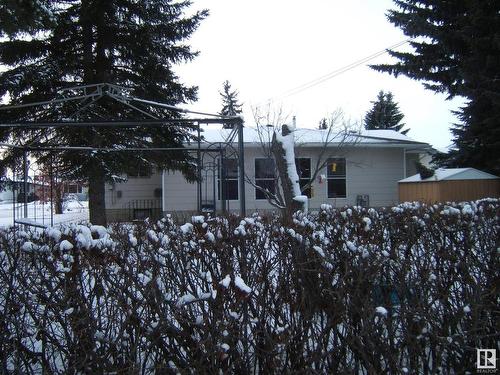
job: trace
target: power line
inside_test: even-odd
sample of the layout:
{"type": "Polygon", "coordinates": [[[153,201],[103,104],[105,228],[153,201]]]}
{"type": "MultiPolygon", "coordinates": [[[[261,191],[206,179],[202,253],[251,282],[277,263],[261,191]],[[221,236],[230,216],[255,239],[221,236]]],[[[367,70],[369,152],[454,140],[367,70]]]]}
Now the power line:
{"type": "Polygon", "coordinates": [[[288,90],[279,95],[269,99],[269,101],[274,101],[275,99],[284,98],[295,95],[301,92],[320,84],[337,76],[365,63],[378,57],[384,54],[389,50],[399,47],[405,44],[411,40],[407,39],[408,40],[401,41],[395,44],[350,64],[335,70],[322,76],[298,86],[294,88],[288,90]]]}

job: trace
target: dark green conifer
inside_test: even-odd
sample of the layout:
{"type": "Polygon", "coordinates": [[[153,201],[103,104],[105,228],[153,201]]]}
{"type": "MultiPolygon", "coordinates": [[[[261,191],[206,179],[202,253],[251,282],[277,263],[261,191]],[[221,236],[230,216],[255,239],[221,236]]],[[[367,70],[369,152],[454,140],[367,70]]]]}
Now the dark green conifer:
{"type": "MultiPolygon", "coordinates": [[[[192,60],[197,54],[185,43],[208,13],[204,10],[184,15],[191,3],[168,0],[135,1],[131,0],[73,0],[61,1],[39,0],[8,0],[0,2],[0,63],[8,68],[0,74],[0,96],[8,99],[9,104],[21,104],[52,99],[58,90],[78,85],[102,83],[110,83],[127,87],[131,96],[174,105],[195,101],[198,88],[185,86],[174,73],[174,65],[192,60]]],[[[190,179],[196,178],[193,169],[185,160],[190,157],[184,152],[141,152],[81,152],[69,151],[57,153],[57,164],[62,166],[60,173],[69,178],[87,178],[89,182],[91,220],[97,224],[105,222],[104,199],[104,184],[115,176],[138,166],[147,168],[152,166],[182,171],[190,179]]],[[[75,128],[64,127],[40,132],[16,131],[2,131],[0,139],[22,144],[38,142],[107,148],[144,147],[181,147],[187,134],[181,128],[165,127],[127,129],[75,128]]],[[[6,112],[0,110],[0,121],[56,121],[68,118],[79,121],[129,119],[149,119],[150,117],[133,110],[127,104],[104,98],[95,105],[87,101],[79,106],[69,103],[6,112]],[[80,107],[89,104],[87,109],[77,112],[80,107]]],[[[172,118],[180,115],[166,108],[160,109],[144,105],[143,109],[157,118],[172,118]]],[[[17,153],[11,152],[4,161],[14,161],[17,153]]]]}
{"type": "MultiPolygon", "coordinates": [[[[231,90],[231,84],[226,80],[223,84],[223,91],[219,93],[222,99],[222,108],[219,114],[223,116],[237,116],[241,115],[242,111],[242,104],[239,103],[237,98],[238,94],[238,90],[231,90]]],[[[232,128],[233,124],[224,124],[224,128],[232,128]]]]}
{"type": "Polygon", "coordinates": [[[429,168],[424,165],[419,161],[415,162],[415,165],[417,172],[420,176],[422,180],[429,178],[433,176],[434,176],[435,172],[434,170],[429,168]]]}
{"type": "Polygon", "coordinates": [[[328,129],[328,125],[327,120],[326,118],[322,118],[319,123],[318,128],[318,129],[323,130],[324,130],[328,129]]]}
{"type": "Polygon", "coordinates": [[[404,116],[400,111],[397,103],[393,101],[393,96],[391,92],[385,93],[380,91],[376,100],[371,102],[373,106],[371,110],[367,112],[364,121],[366,130],[372,130],[381,129],[394,130],[406,134],[410,129],[402,130],[405,124],[401,122],[404,116]]]}
{"type": "Polygon", "coordinates": [[[374,69],[396,75],[404,75],[423,82],[424,86],[433,91],[448,94],[449,99],[458,96],[468,99],[466,105],[456,112],[461,122],[451,127],[454,137],[452,150],[447,154],[440,154],[437,160],[441,165],[455,167],[475,167],[500,176],[500,69],[500,2],[488,0],[481,1],[459,0],[452,1],[442,0],[394,0],[397,9],[388,11],[388,19],[411,39],[412,52],[402,52],[390,51],[391,56],[397,59],[397,63],[376,65],[374,69]]]}

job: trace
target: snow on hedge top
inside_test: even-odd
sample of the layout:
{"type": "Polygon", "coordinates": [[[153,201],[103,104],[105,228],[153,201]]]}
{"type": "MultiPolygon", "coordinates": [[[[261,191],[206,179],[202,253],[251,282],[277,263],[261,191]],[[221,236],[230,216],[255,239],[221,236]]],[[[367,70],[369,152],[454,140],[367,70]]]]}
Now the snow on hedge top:
{"type": "Polygon", "coordinates": [[[235,276],[234,281],[236,287],[242,291],[248,294],[249,294],[253,291],[252,290],[245,282],[240,276],[235,276]]]}
{"type": "Polygon", "coordinates": [[[399,182],[403,183],[408,182],[430,182],[448,180],[465,180],[488,179],[497,179],[498,177],[488,173],[478,170],[474,168],[440,168],[435,171],[434,176],[424,179],[421,178],[420,174],[414,175],[399,181],[399,182]]]}
{"type": "MultiPolygon", "coordinates": [[[[362,130],[358,132],[351,132],[348,137],[344,141],[344,135],[340,133],[336,136],[333,134],[328,135],[328,130],[322,129],[314,129],[298,128],[294,131],[296,143],[300,144],[323,145],[327,139],[329,143],[343,142],[342,141],[355,144],[360,143],[364,145],[378,145],[383,144],[404,145],[410,143],[415,144],[420,144],[423,146],[429,146],[428,144],[416,141],[405,135],[392,130],[362,130]]],[[[262,130],[260,137],[256,127],[245,127],[243,133],[244,143],[253,143],[257,146],[264,142],[268,142],[272,138],[273,130],[272,128],[262,130]]],[[[224,142],[228,140],[233,129],[225,129],[203,128],[202,135],[207,142],[224,142]]],[[[233,142],[237,142],[235,137],[233,142]]]]}

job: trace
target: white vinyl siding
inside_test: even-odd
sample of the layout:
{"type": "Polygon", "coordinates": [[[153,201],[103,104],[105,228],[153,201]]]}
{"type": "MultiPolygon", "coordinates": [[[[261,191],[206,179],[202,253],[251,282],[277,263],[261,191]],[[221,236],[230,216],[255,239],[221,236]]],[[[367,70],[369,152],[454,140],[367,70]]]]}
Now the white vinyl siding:
{"type": "MultiPolygon", "coordinates": [[[[327,181],[315,180],[312,184],[312,196],[309,200],[309,208],[316,211],[324,202],[340,207],[347,205],[355,205],[357,195],[369,195],[370,206],[387,206],[398,203],[397,181],[404,177],[403,158],[403,149],[398,147],[369,147],[356,146],[345,148],[340,156],[335,148],[330,155],[337,155],[346,159],[346,178],[347,198],[327,198],[327,181]]],[[[183,211],[188,212],[195,212],[197,208],[197,183],[190,184],[185,181],[180,172],[165,172],[163,180],[164,184],[164,211],[169,212],[183,211]]],[[[254,186],[247,182],[245,187],[247,214],[257,211],[275,210],[266,199],[256,199],[254,186]]],[[[245,177],[255,182],[255,159],[264,158],[260,147],[246,147],[245,152],[245,177]]],[[[311,147],[296,147],[295,153],[297,158],[311,158],[311,169],[316,165],[320,149],[311,147]]],[[[238,212],[239,208],[239,201],[230,201],[229,210],[238,212]]],[[[327,176],[326,167],[318,173],[327,176]]],[[[221,201],[217,200],[217,210],[221,210],[221,201]]],[[[124,195],[128,192],[123,187],[124,195]]]]}
{"type": "Polygon", "coordinates": [[[153,172],[150,177],[130,178],[127,181],[113,184],[107,184],[106,186],[105,195],[106,209],[120,209],[128,207],[129,202],[136,200],[161,200],[161,197],[158,197],[158,189],[162,188],[161,178],[162,174],[157,172],[153,172]]]}

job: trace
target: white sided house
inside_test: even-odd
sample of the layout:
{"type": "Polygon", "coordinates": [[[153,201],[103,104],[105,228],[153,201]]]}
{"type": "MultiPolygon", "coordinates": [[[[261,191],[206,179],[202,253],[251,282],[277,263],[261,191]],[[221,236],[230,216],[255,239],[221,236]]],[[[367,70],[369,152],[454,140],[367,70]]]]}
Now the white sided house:
{"type": "MultiPolygon", "coordinates": [[[[294,132],[296,164],[301,187],[310,181],[319,159],[327,161],[324,167],[319,171],[310,188],[302,194],[309,196],[309,210],[317,210],[324,202],[338,207],[346,205],[361,205],[374,207],[389,206],[398,203],[398,181],[416,173],[415,162],[431,150],[429,144],[416,141],[395,131],[387,130],[364,130],[359,133],[350,133],[341,145],[337,139],[327,139],[329,130],[309,129],[298,129],[294,132]]],[[[239,212],[241,195],[239,183],[237,154],[227,152],[224,161],[225,180],[224,189],[225,203],[221,198],[221,161],[218,153],[203,153],[201,174],[202,178],[201,186],[196,183],[188,183],[180,172],[164,171],[140,172],[134,176],[128,176],[128,181],[106,186],[106,205],[108,221],[127,220],[157,217],[169,213],[180,215],[190,215],[202,211],[221,211],[224,203],[228,211],[239,212]]],[[[246,213],[275,209],[256,185],[271,191],[276,188],[277,173],[273,159],[266,156],[263,147],[272,139],[272,129],[259,132],[254,128],[243,128],[243,137],[246,213]]],[[[226,142],[231,133],[232,129],[210,129],[203,132],[204,140],[201,147],[206,148],[226,142]]],[[[231,150],[238,150],[235,139],[231,150]]]]}

